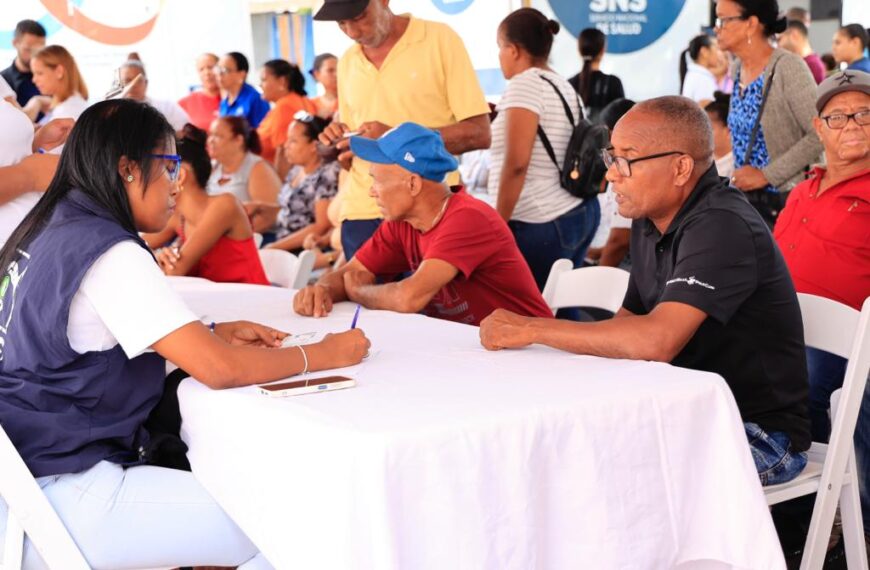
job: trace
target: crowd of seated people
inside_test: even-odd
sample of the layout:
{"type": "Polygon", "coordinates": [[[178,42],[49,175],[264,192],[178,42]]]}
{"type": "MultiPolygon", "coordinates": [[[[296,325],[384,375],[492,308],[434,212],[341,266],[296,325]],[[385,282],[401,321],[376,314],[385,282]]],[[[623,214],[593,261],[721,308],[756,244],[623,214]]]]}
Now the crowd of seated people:
{"type": "Polygon", "coordinates": [[[211,172],[211,163],[205,148],[206,133],[189,124],[177,139],[177,161],[173,167],[179,171],[176,178],[178,188],[174,212],[166,226],[161,232],[143,235],[143,239],[155,250],[155,256],[165,275],[184,275],[204,278],[217,282],[234,282],[269,285],[258,255],[252,226],[241,202],[231,193],[209,194],[205,191],[211,172]]]}
{"type": "MultiPolygon", "coordinates": [[[[0,75],[12,91],[0,103],[0,270],[16,287],[0,287],[0,366],[0,422],[88,559],[106,567],[210,564],[259,566],[257,550],[187,471],[174,472],[150,461],[148,417],[162,396],[166,359],[216,390],[358,363],[371,344],[359,328],[304,347],[279,348],[285,333],[250,322],[202,324],[181,301],[165,276],[270,286],[258,248],[315,253],[320,274],[293,295],[293,310],[301,317],[326,317],[343,300],[373,309],[422,314],[478,327],[482,346],[495,352],[539,344],[578,354],[665,362],[721,375],[733,393],[762,486],[788,482],[802,473],[811,441],[825,441],[830,433],[830,395],[843,383],[845,360],[805,346],[797,292],[819,295],[859,310],[870,293],[870,84],[867,31],[854,23],[837,29],[832,54],[842,68],[822,73],[807,40],[809,22],[781,17],[777,0],[718,0],[713,35],[696,36],[683,55],[682,93],[632,102],[618,77],[601,72],[607,37],[593,28],[580,33],[581,72],[567,80],[551,67],[551,50],[561,25],[533,7],[515,10],[501,21],[491,43],[507,85],[492,114],[462,39],[448,25],[392,12],[388,0],[326,1],[314,18],[334,22],[353,43],[342,55],[321,54],[308,72],[282,58],[269,60],[259,69],[260,91],[250,83],[251,64],[243,53],[203,54],[195,61],[200,87],[177,100],[152,96],[144,64],[134,52],[119,64],[116,89],[106,101],[92,100],[73,55],[60,45],[45,45],[46,30],[33,20],[21,21],[14,32],[15,62],[0,75]],[[631,272],[622,306],[612,318],[583,323],[574,311],[554,313],[542,295],[554,261],[621,267],[631,272]],[[569,191],[563,158],[573,152],[596,167],[585,195],[569,191]],[[150,543],[130,549],[103,538],[121,520],[142,520],[150,543]],[[578,149],[571,141],[578,120],[586,119],[610,137],[604,148],[578,149]],[[158,516],[142,519],[134,507],[112,511],[122,497],[152,494],[163,507],[158,516]],[[471,192],[463,186],[458,157],[464,154],[486,166],[471,192]],[[44,427],[43,413],[77,426],[86,418],[98,431],[44,427]],[[92,483],[110,490],[102,500],[81,491],[92,483]],[[305,91],[305,72],[321,86],[319,95],[305,91]],[[97,360],[112,363],[107,374],[96,373],[97,360]],[[7,303],[9,295],[37,302],[7,303]]],[[[870,526],[870,397],[866,391],[854,437],[866,531],[870,526]]]]}

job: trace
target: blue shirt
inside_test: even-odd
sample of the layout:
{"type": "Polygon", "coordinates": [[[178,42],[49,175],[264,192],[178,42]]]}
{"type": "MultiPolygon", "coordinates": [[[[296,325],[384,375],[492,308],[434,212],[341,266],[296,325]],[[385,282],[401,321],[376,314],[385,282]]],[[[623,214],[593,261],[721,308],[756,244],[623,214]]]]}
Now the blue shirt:
{"type": "Polygon", "coordinates": [[[221,100],[219,110],[219,116],[240,116],[245,117],[252,128],[256,128],[270,110],[270,106],[268,102],[263,99],[258,91],[250,85],[245,83],[234,102],[229,104],[229,99],[225,98],[221,100]]]}
{"type": "MultiPolygon", "coordinates": [[[[728,119],[728,126],[730,130],[731,136],[735,170],[747,165],[745,161],[745,157],[753,128],[757,122],[762,99],[765,74],[763,73],[741,92],[739,81],[739,72],[734,85],[728,119]]],[[[771,162],[764,136],[763,129],[759,126],[748,165],[760,169],[765,167],[771,162]]],[[[767,191],[776,191],[772,187],[768,186],[767,191]]]]}
{"type": "Polygon", "coordinates": [[[846,68],[848,69],[857,70],[865,72],[870,74],[870,58],[864,57],[860,59],[855,61],[846,68]]]}

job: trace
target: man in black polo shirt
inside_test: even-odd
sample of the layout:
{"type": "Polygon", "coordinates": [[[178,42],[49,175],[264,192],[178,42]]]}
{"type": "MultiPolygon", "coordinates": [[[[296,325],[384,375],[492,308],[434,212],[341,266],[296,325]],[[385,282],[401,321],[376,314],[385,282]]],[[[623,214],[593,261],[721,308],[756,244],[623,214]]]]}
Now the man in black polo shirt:
{"type": "Polygon", "coordinates": [[[481,323],[480,340],[487,349],[513,348],[538,343],[581,354],[670,362],[678,366],[718,373],[728,382],[740,410],[762,484],[782,483],[796,477],[806,464],[805,450],[810,446],[810,425],[807,411],[808,385],[800,307],[786,265],[763,220],[742,194],[718,176],[712,157],[712,132],[707,116],[694,102],[682,97],[661,97],[638,104],[618,122],[611,137],[612,147],[603,153],[620,214],[633,219],[631,246],[633,265],[628,289],[622,307],[613,320],[591,323],[530,319],[499,310],[481,323]]]}
{"type": "Polygon", "coordinates": [[[18,54],[11,65],[0,73],[16,94],[18,104],[24,107],[33,96],[39,95],[39,91],[31,80],[33,76],[30,67],[31,58],[34,53],[46,45],[46,31],[42,25],[32,20],[22,20],[16,25],[12,44],[18,54]]]}

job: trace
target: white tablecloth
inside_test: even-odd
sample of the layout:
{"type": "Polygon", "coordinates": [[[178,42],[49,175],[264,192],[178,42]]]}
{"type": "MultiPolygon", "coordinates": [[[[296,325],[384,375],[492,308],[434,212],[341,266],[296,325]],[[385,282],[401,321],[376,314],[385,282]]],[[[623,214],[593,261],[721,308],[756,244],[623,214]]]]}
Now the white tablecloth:
{"type": "MultiPolygon", "coordinates": [[[[480,347],[476,328],[412,315],[362,310],[359,323],[373,341],[374,356],[355,370],[357,388],[282,399],[264,397],[251,388],[215,392],[190,379],[179,390],[185,438],[194,474],[278,569],[605,569],[722,568],[771,569],[785,566],[732,396],[721,377],[660,364],[574,356],[541,347],[490,354],[480,347]]],[[[347,330],[355,307],[342,303],[328,319],[313,320],[291,314],[291,291],[253,286],[218,286],[186,281],[177,284],[190,305],[210,320],[248,317],[295,332],[347,330]]]]}

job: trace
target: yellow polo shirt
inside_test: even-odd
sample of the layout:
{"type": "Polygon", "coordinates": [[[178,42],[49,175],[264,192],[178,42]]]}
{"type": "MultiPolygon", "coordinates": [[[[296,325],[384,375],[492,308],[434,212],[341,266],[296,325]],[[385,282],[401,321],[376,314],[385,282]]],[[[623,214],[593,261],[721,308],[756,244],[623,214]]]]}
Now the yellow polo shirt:
{"type": "MultiPolygon", "coordinates": [[[[378,70],[366,57],[358,43],[348,49],[338,62],[338,93],[340,120],[354,130],[367,121],[378,121],[392,127],[405,122],[414,122],[430,128],[441,128],[474,116],[489,114],[489,108],[462,40],[445,24],[412,18],[407,28],[378,70]]],[[[380,219],[381,213],[369,192],[372,182],[369,172],[370,163],[355,157],[350,173],[350,183],[341,208],[341,220],[380,219]]],[[[458,172],[448,176],[448,183],[459,183],[458,172]]]]}

